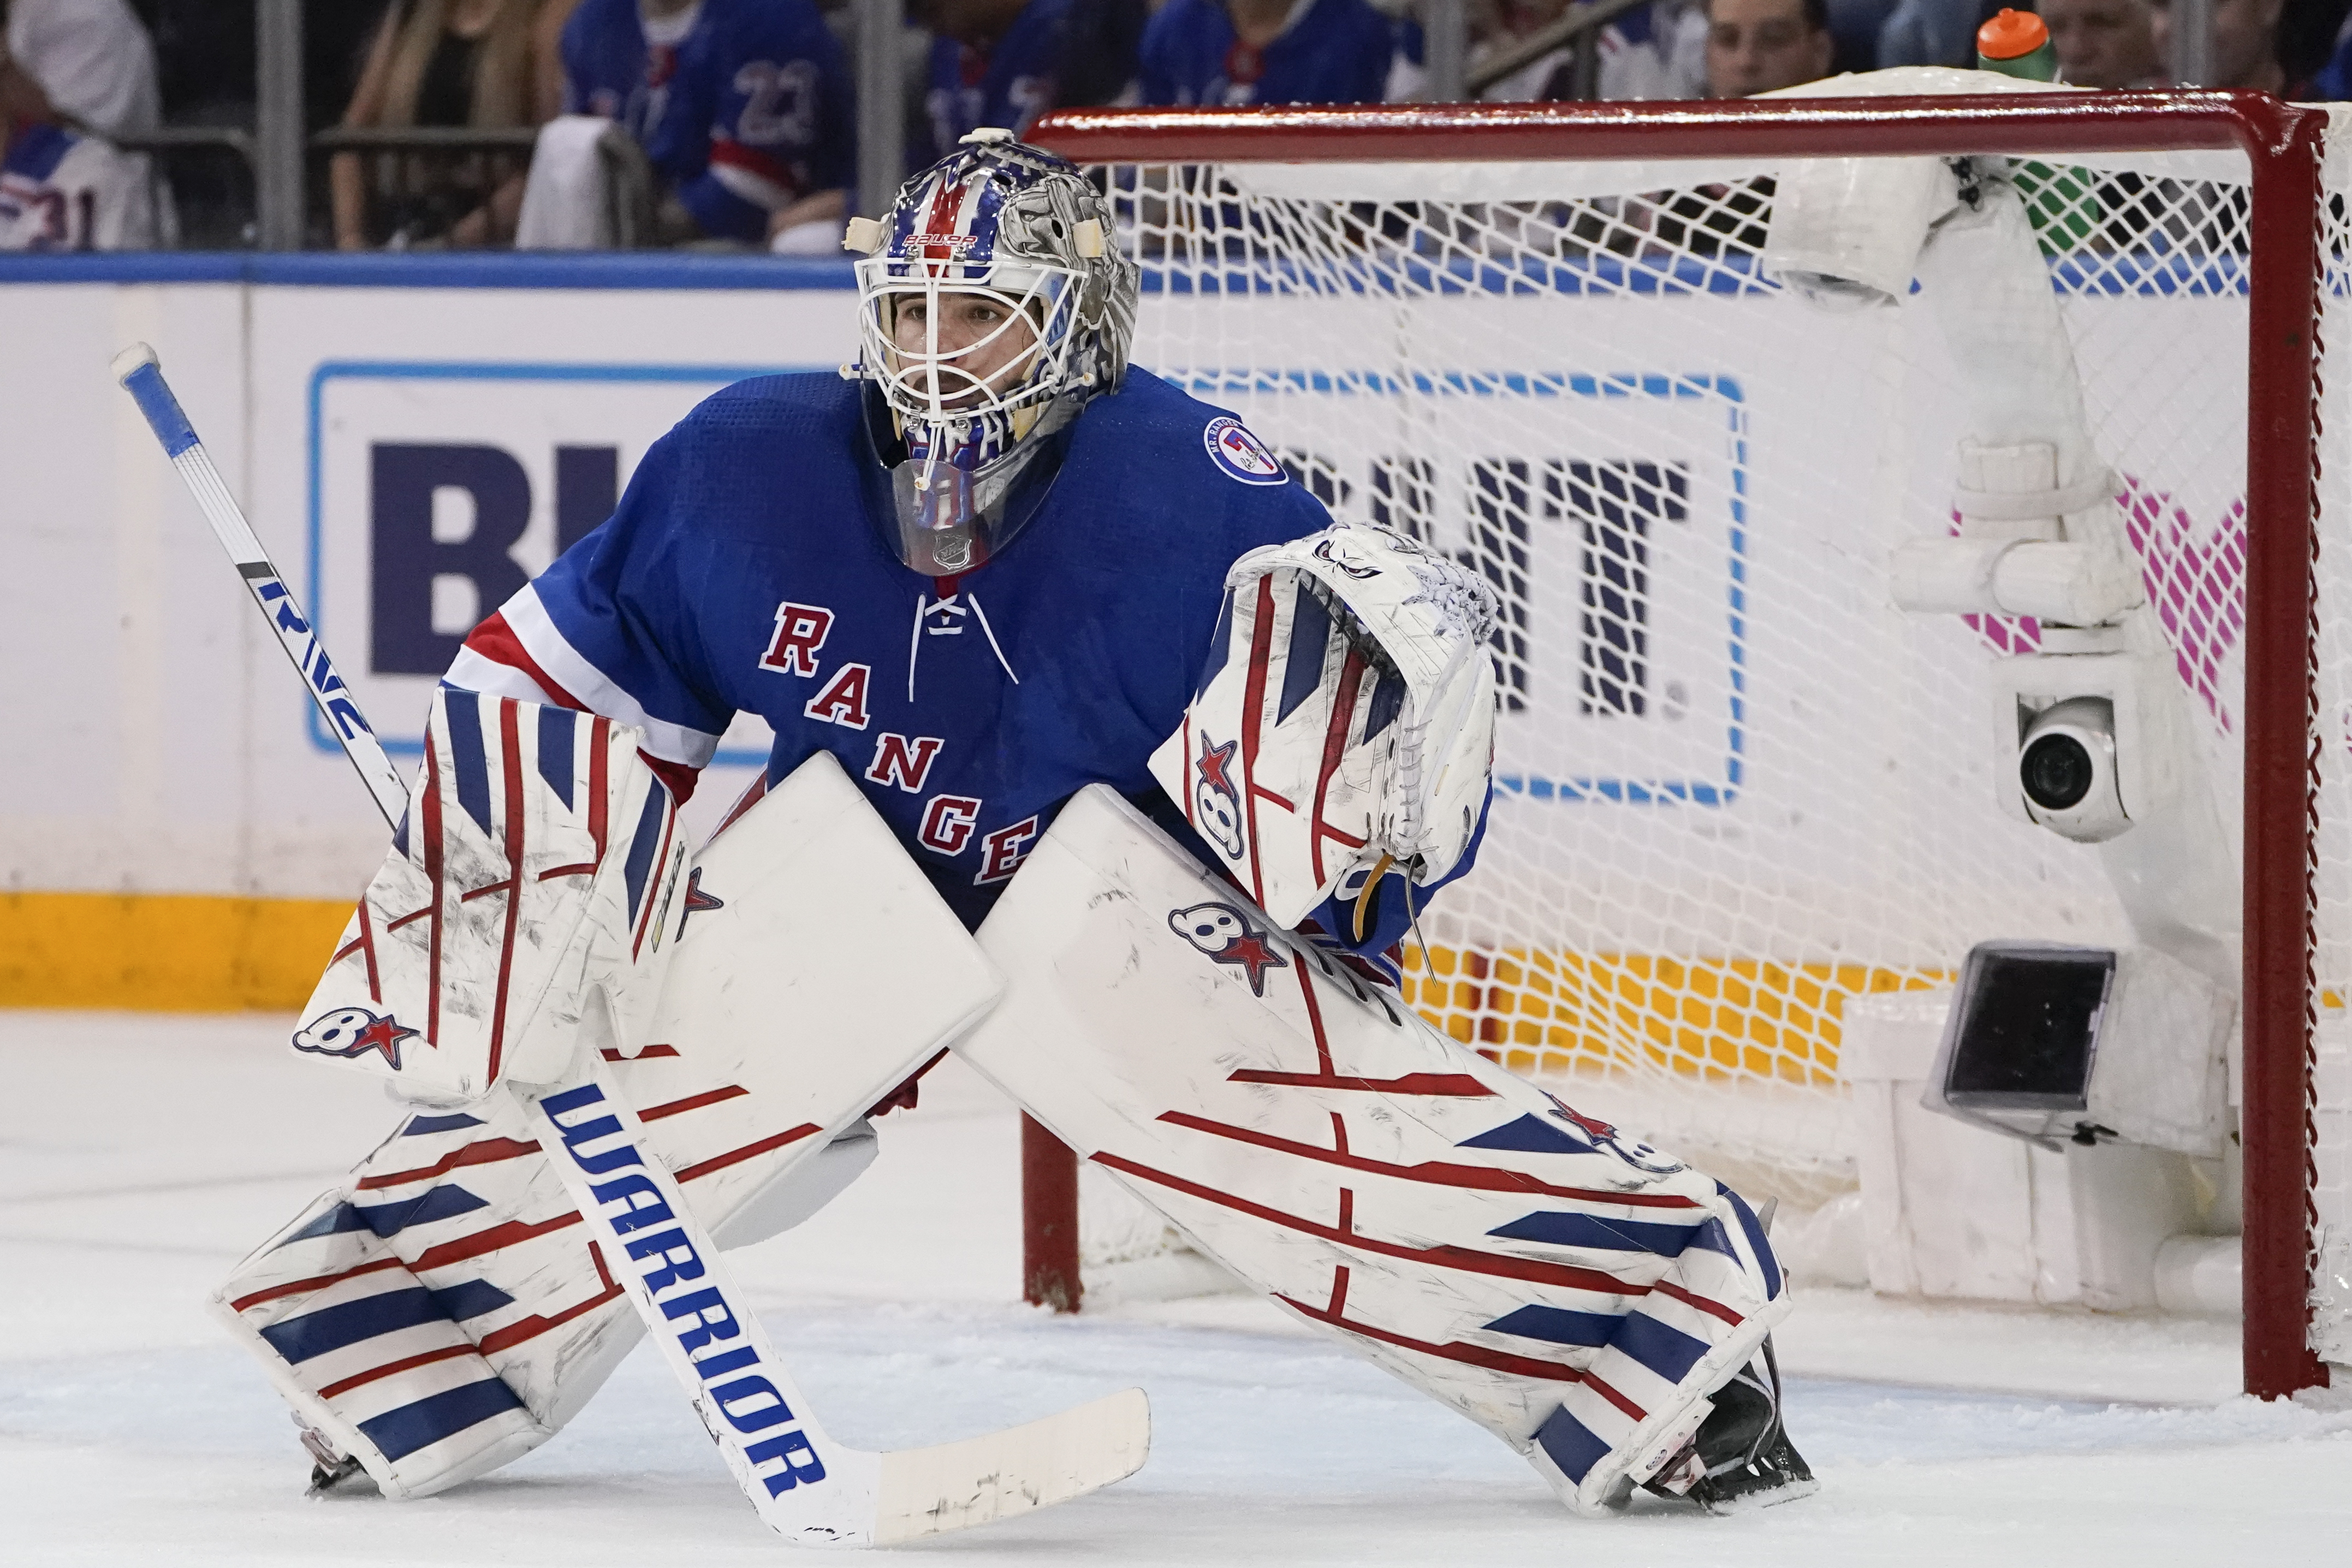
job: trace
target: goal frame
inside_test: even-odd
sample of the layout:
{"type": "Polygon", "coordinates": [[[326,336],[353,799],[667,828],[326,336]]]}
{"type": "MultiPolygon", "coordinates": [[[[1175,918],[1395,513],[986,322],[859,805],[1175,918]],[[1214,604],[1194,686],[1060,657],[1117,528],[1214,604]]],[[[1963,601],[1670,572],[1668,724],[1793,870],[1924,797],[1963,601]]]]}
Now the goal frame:
{"type": "MultiPolygon", "coordinates": [[[[2243,704],[2242,1242],[2244,1389],[2267,1399],[2328,1384],[2327,1369],[2310,1347],[2315,1209],[2315,1129],[2307,1096],[2316,1064],[2315,892],[2319,784],[2317,545],[2323,134],[2327,113],[2248,91],[2068,92],[1669,103],[1422,105],[1058,111],[1038,121],[1027,140],[1081,164],[1724,159],[2238,150],[2251,165],[2245,689],[2243,704]]],[[[1079,1306],[1076,1157],[1040,1126],[1024,1118],[1024,1295],[1066,1311],[1079,1306]]]]}

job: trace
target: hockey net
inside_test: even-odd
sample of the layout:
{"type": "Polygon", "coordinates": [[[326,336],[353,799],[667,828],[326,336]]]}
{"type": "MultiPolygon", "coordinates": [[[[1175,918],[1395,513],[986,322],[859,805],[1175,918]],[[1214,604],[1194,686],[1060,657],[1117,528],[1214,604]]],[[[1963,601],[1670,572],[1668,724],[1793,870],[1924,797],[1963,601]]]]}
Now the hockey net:
{"type": "MultiPolygon", "coordinates": [[[[1998,936],[2120,946],[2131,934],[2095,853],[2003,814],[1984,691],[1989,661],[2038,645],[2032,621],[1904,614],[1889,600],[1886,557],[1904,540],[1952,531],[1957,394],[1937,325],[1914,308],[1827,313],[1787,291],[1760,264],[1780,169],[1796,155],[1996,156],[2019,177],[2079,364],[2095,435],[2198,719],[2198,748],[2234,841],[2243,837],[2249,736],[2268,748],[2252,853],[2273,902],[2247,912],[2249,1008],[2248,1210],[2286,1214],[2314,1350],[2352,1363],[2346,990],[2352,964],[2352,465],[2342,384],[2321,393],[2314,345],[2342,354],[2352,262],[2352,156],[2324,142],[2326,110],[2282,144],[2278,105],[2199,94],[1987,99],[1803,104],[1065,116],[1038,139],[1100,169],[1145,281],[1134,362],[1243,416],[1339,516],[1401,527],[1482,568],[1506,604],[1494,648],[1504,690],[1492,820],[1476,870],[1435,902],[1408,958],[1406,994],[1440,1028],[1752,1188],[1811,1205],[1854,1184],[1854,1130],[1840,1066],[1843,1016],[1857,995],[1948,986],[1971,944],[1998,936]],[[2269,637],[2248,626],[2250,299],[2267,264],[2303,331],[2264,339],[2256,462],[2297,469],[2282,395],[2319,416],[2317,612],[2273,597],[2269,637]],[[2319,320],[2312,321],[2311,248],[2276,241],[2280,212],[2318,229],[2319,320]],[[2316,714],[2302,695],[2316,652],[2316,714]]],[[[2308,476],[2253,508],[2294,593],[2297,533],[2313,517],[2308,476]]],[[[1150,1226],[1089,1187],[1097,1261],[1149,1251],[1150,1226]]],[[[2246,1296],[2264,1291],[2250,1240],[2246,1296]]]]}

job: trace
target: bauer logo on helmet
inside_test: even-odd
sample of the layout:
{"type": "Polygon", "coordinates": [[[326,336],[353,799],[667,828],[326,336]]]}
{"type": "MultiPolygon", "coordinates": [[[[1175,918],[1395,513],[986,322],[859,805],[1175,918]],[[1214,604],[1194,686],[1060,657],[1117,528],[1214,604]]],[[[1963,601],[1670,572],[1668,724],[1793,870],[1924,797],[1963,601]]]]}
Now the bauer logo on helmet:
{"type": "Polygon", "coordinates": [[[959,258],[971,252],[977,243],[976,237],[968,233],[922,233],[910,235],[904,244],[908,250],[921,249],[927,252],[934,248],[947,249],[959,258]]]}

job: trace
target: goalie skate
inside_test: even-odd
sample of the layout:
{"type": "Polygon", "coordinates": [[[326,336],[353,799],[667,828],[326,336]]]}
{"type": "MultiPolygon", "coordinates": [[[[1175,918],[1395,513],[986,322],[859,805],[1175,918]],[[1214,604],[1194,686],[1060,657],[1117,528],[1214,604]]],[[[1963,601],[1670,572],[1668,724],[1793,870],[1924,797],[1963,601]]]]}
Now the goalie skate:
{"type": "Polygon", "coordinates": [[[1817,1493],[1820,1485],[1786,1435],[1780,1414],[1780,1389],[1776,1358],[1769,1336],[1757,1356],[1727,1383],[1710,1395],[1711,1409],[1688,1444],[1643,1485],[1658,1495],[1689,1500],[1711,1513],[1731,1513],[1795,1500],[1817,1493]]]}

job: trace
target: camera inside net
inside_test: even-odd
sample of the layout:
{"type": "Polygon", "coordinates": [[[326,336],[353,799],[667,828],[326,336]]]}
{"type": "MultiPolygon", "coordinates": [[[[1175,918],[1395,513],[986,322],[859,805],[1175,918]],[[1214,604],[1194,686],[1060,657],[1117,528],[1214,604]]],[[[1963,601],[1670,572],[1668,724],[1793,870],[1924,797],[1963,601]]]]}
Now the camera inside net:
{"type": "Polygon", "coordinates": [[[2123,803],[2114,701],[2106,697],[2075,696],[2045,707],[2023,725],[2016,757],[2017,784],[2031,820],[2062,836],[2079,842],[2096,843],[2116,837],[2133,826],[2123,803]]]}

